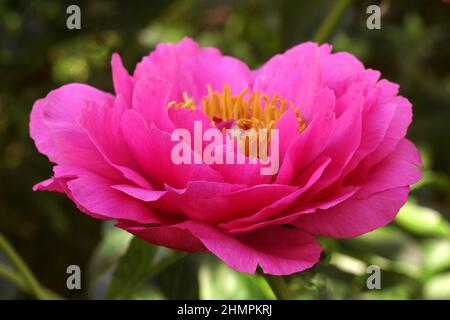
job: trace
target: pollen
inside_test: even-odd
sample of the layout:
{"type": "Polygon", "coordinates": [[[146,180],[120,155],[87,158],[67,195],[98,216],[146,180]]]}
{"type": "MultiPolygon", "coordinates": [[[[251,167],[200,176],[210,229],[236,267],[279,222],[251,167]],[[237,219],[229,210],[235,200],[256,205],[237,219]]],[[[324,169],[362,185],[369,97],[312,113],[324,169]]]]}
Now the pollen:
{"type": "MultiPolygon", "coordinates": [[[[260,129],[266,129],[269,131],[275,127],[282,114],[287,110],[294,109],[296,114],[300,133],[305,129],[305,124],[301,115],[297,107],[291,102],[288,103],[285,98],[280,96],[279,94],[275,94],[271,97],[265,94],[255,91],[248,93],[249,89],[247,87],[237,95],[232,95],[231,90],[229,85],[225,83],[223,92],[213,91],[209,83],[207,86],[208,95],[201,100],[201,109],[210,119],[213,126],[230,120],[234,121],[237,127],[243,130],[255,129],[257,131],[260,129]]],[[[183,95],[184,102],[178,102],[173,101],[168,104],[169,107],[192,109],[194,110],[198,108],[193,99],[185,92],[183,95]]]]}

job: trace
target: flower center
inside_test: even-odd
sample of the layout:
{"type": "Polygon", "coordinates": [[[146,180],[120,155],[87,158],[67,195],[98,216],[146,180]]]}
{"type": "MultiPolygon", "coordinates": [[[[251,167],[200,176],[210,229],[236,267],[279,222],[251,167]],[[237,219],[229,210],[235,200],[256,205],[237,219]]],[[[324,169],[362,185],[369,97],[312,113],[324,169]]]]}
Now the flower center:
{"type": "MultiPolygon", "coordinates": [[[[218,91],[213,91],[210,85],[207,83],[208,96],[202,98],[202,104],[201,109],[210,119],[212,125],[220,129],[239,129],[239,134],[234,136],[238,141],[247,156],[249,156],[251,147],[250,139],[252,135],[260,133],[260,129],[264,129],[264,135],[259,134],[255,142],[259,151],[262,142],[267,146],[270,144],[271,130],[275,128],[278,121],[283,113],[290,109],[295,109],[300,134],[304,130],[306,126],[298,109],[292,102],[287,102],[285,98],[276,93],[271,97],[253,90],[249,95],[246,87],[239,95],[232,95],[230,86],[224,82],[224,89],[222,93],[218,91]]],[[[173,101],[168,104],[168,108],[172,107],[190,109],[199,109],[192,98],[184,91],[183,96],[184,102],[179,102],[173,101]]]]}
{"type": "MultiPolygon", "coordinates": [[[[255,91],[246,96],[249,88],[245,88],[239,95],[232,95],[229,85],[225,83],[223,92],[213,91],[209,83],[207,86],[208,92],[208,96],[202,98],[202,110],[210,119],[212,125],[218,125],[223,122],[233,120],[237,127],[243,130],[256,129],[254,130],[265,129],[273,129],[281,116],[286,110],[294,108],[293,102],[286,103],[285,98],[276,93],[272,97],[255,91]]],[[[173,101],[168,104],[168,107],[194,109],[198,108],[192,98],[185,92],[183,95],[184,102],[178,102],[173,101]]],[[[300,133],[304,130],[305,124],[299,112],[298,108],[295,107],[300,133]]]]}

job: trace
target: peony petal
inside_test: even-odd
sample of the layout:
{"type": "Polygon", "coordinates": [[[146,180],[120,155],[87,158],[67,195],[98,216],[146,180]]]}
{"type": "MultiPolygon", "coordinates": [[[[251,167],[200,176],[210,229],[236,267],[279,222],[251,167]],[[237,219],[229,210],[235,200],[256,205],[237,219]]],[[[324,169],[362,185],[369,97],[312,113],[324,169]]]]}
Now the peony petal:
{"type": "Polygon", "coordinates": [[[327,157],[322,157],[322,158],[305,171],[302,178],[301,188],[290,194],[278,200],[254,214],[249,216],[238,219],[225,223],[220,224],[219,227],[225,230],[231,230],[234,232],[246,231],[256,229],[252,227],[256,223],[272,218],[284,210],[294,202],[298,197],[312,186],[320,177],[323,172],[330,162],[332,160],[327,157]]]}
{"type": "Polygon", "coordinates": [[[55,177],[75,176],[67,182],[67,186],[75,202],[87,210],[87,214],[93,213],[97,216],[101,216],[105,219],[124,219],[134,221],[141,223],[160,223],[161,221],[154,212],[143,203],[112,188],[113,183],[109,180],[96,174],[74,167],[56,167],[55,177]]]}
{"type": "Polygon", "coordinates": [[[124,67],[120,55],[116,53],[113,53],[111,61],[112,73],[114,88],[116,95],[117,96],[121,95],[123,98],[127,106],[131,106],[131,99],[134,85],[133,78],[129,75],[128,71],[124,67]]]}
{"type": "Polygon", "coordinates": [[[332,198],[318,201],[302,201],[301,196],[296,199],[297,205],[295,203],[281,214],[271,219],[256,223],[250,226],[229,231],[235,233],[241,233],[269,226],[290,224],[296,221],[299,217],[313,213],[319,209],[327,209],[345,201],[353,196],[360,188],[351,186],[340,189],[339,193],[334,194],[332,198]]]}
{"type": "Polygon", "coordinates": [[[225,262],[230,267],[240,272],[251,273],[255,273],[258,266],[260,266],[264,273],[276,275],[286,275],[303,271],[311,267],[318,262],[322,249],[313,237],[297,229],[280,226],[269,227],[244,234],[232,236],[221,231],[216,227],[206,224],[193,221],[189,221],[184,223],[187,229],[202,242],[206,248],[225,262]]]}
{"type": "Polygon", "coordinates": [[[167,112],[167,105],[169,101],[169,96],[172,86],[170,83],[160,78],[149,76],[136,82],[135,88],[133,94],[132,101],[133,109],[137,111],[143,118],[149,127],[152,123],[161,130],[170,133],[173,131],[174,127],[169,118],[167,112]]]}
{"type": "Polygon", "coordinates": [[[118,190],[132,197],[145,202],[150,202],[155,201],[159,199],[168,192],[166,191],[162,191],[146,189],[129,185],[122,184],[120,185],[115,185],[111,186],[113,189],[118,190]]]}
{"type": "Polygon", "coordinates": [[[111,168],[89,138],[85,131],[80,127],[76,120],[83,108],[89,103],[95,103],[101,105],[112,105],[113,101],[113,97],[106,93],[86,85],[80,84],[68,84],[50,92],[45,99],[38,100],[35,105],[31,115],[30,124],[30,133],[36,144],[38,150],[48,156],[51,161],[61,165],[82,167],[110,178],[117,179],[121,178],[119,173],[111,168]]]}
{"type": "Polygon", "coordinates": [[[362,115],[363,99],[362,95],[355,92],[352,99],[349,103],[347,110],[336,121],[336,125],[329,142],[323,152],[323,154],[331,158],[332,160],[330,164],[325,170],[321,178],[307,193],[312,196],[322,190],[339,180],[343,171],[352,158],[360,144],[361,138],[362,115]]]}
{"type": "Polygon", "coordinates": [[[194,126],[196,122],[198,127],[201,123],[201,129],[200,133],[202,138],[205,131],[212,128],[211,121],[205,113],[198,109],[194,110],[190,109],[184,109],[182,108],[178,109],[174,108],[170,108],[168,111],[169,118],[176,128],[181,128],[185,129],[189,131],[191,135],[191,137],[195,137],[197,133],[194,132],[194,126]]]}
{"type": "Polygon", "coordinates": [[[314,118],[302,134],[295,139],[291,144],[288,149],[276,179],[276,183],[284,184],[288,184],[307,166],[316,158],[321,154],[327,145],[335,126],[334,110],[334,101],[330,99],[328,104],[323,105],[314,118]]]}
{"type": "Polygon", "coordinates": [[[78,174],[84,173],[91,174],[84,169],[75,167],[61,166],[55,166],[53,169],[54,173],[54,177],[37,184],[33,188],[34,191],[40,190],[41,191],[51,191],[62,192],[66,194],[76,205],[79,210],[93,217],[94,218],[104,220],[109,218],[106,216],[92,212],[85,207],[74,198],[71,191],[68,187],[67,183],[72,180],[77,178],[78,174]]]}
{"type": "Polygon", "coordinates": [[[415,146],[409,141],[405,139],[400,141],[395,150],[387,157],[382,161],[373,167],[372,167],[369,175],[362,184],[362,190],[358,193],[358,197],[364,198],[369,196],[374,193],[390,189],[412,185],[420,180],[423,176],[418,166],[421,164],[419,152],[415,146]]]}
{"type": "Polygon", "coordinates": [[[250,76],[250,72],[247,66],[243,63],[235,58],[224,56],[216,48],[200,48],[196,42],[188,38],[186,38],[176,44],[163,43],[157,46],[156,50],[142,60],[136,67],[134,74],[134,80],[137,81],[149,76],[154,76],[162,78],[174,85],[170,95],[170,101],[174,100],[179,102],[183,101],[182,92],[187,92],[189,96],[194,98],[197,104],[201,103],[200,99],[207,94],[207,89],[206,84],[210,84],[213,89],[223,91],[223,83],[229,83],[232,93],[238,93],[248,86],[250,76]]]}
{"type": "Polygon", "coordinates": [[[144,188],[151,188],[150,183],[138,173],[139,168],[133,158],[130,157],[127,144],[122,133],[120,126],[121,117],[123,113],[127,108],[121,95],[116,98],[113,108],[92,103],[87,107],[83,109],[77,121],[85,130],[92,142],[104,158],[106,162],[122,173],[124,177],[140,186],[144,188]]]}
{"type": "Polygon", "coordinates": [[[33,191],[49,191],[65,193],[65,189],[62,186],[59,180],[54,178],[50,178],[40,182],[33,186],[33,191]]]}
{"type": "Polygon", "coordinates": [[[183,164],[175,165],[171,157],[172,150],[176,143],[172,141],[169,134],[160,130],[154,126],[148,127],[142,117],[133,110],[127,110],[122,117],[121,127],[130,150],[131,154],[142,169],[149,178],[161,184],[165,183],[176,188],[184,188],[189,181],[197,180],[214,181],[222,181],[220,174],[205,164],[183,164]]]}
{"type": "Polygon", "coordinates": [[[301,216],[295,224],[299,228],[313,235],[327,236],[335,238],[349,238],[358,236],[376,229],[391,222],[407,199],[409,187],[400,187],[373,194],[368,198],[364,199],[352,198],[338,205],[325,210],[319,210],[313,213],[301,216]]]}
{"type": "Polygon", "coordinates": [[[386,104],[388,105],[374,107],[363,116],[361,139],[360,145],[344,171],[343,176],[345,176],[359,165],[358,164],[378,148],[382,142],[385,136],[389,126],[395,113],[396,107],[392,104],[386,104]]]}
{"type": "Polygon", "coordinates": [[[125,221],[121,221],[115,225],[135,235],[136,236],[145,240],[152,244],[164,246],[172,249],[193,252],[200,251],[205,249],[202,243],[187,230],[184,227],[176,225],[144,227],[125,221]]]}
{"type": "Polygon", "coordinates": [[[38,99],[34,104],[31,112],[30,119],[30,136],[32,137],[39,152],[47,156],[51,162],[57,163],[60,159],[64,158],[59,154],[50,131],[44,121],[44,111],[47,103],[45,99],[38,99]]]}
{"type": "Polygon", "coordinates": [[[400,140],[405,137],[408,128],[412,121],[412,106],[410,102],[406,99],[402,97],[396,97],[391,100],[391,102],[397,105],[396,111],[390,124],[382,143],[376,151],[368,158],[370,163],[369,165],[374,164],[378,162],[394,150],[400,140]]]}
{"type": "Polygon", "coordinates": [[[359,164],[356,170],[351,174],[354,176],[364,177],[368,175],[371,167],[378,163],[392,152],[393,152],[400,141],[405,137],[408,128],[412,120],[412,107],[409,101],[402,97],[392,97],[391,95],[396,93],[397,87],[390,83],[388,83],[383,89],[384,93],[379,95],[386,97],[380,97],[381,103],[386,103],[386,100],[396,105],[395,112],[381,143],[380,143],[378,147],[363,160],[359,164]]]}
{"type": "Polygon", "coordinates": [[[244,155],[241,151],[236,149],[232,150],[227,149],[225,145],[223,145],[216,148],[214,152],[220,155],[221,159],[225,159],[223,164],[219,164],[215,163],[211,164],[212,168],[221,174],[225,182],[240,184],[245,184],[248,186],[252,186],[260,184],[266,184],[272,182],[272,175],[261,174],[263,169],[269,167],[269,164],[264,164],[258,158],[256,163],[251,163],[248,157],[244,155]],[[236,159],[231,163],[225,163],[228,157],[231,159],[236,159]]]}
{"type": "Polygon", "coordinates": [[[304,119],[308,124],[313,117],[316,107],[314,103],[314,97],[322,88],[322,81],[320,69],[319,54],[319,50],[317,44],[311,42],[307,42],[294,47],[281,54],[275,56],[254,73],[254,79],[253,90],[262,92],[271,96],[278,93],[299,108],[304,119]]]}
{"type": "Polygon", "coordinates": [[[210,182],[204,187],[202,182],[189,183],[187,188],[183,191],[179,191],[168,188],[170,192],[160,200],[177,208],[191,219],[216,224],[225,222],[251,215],[296,191],[299,188],[290,186],[270,184],[264,185],[258,185],[251,187],[243,187],[239,185],[219,184],[214,184],[214,189],[217,189],[216,194],[212,193],[210,188],[206,193],[202,192],[200,188],[208,187],[211,188],[210,182]]]}
{"type": "Polygon", "coordinates": [[[371,80],[374,84],[380,74],[365,70],[363,64],[354,56],[346,52],[339,52],[330,54],[330,46],[325,45],[320,48],[320,54],[321,70],[324,86],[325,86],[331,89],[335,92],[336,97],[340,97],[341,95],[345,94],[349,87],[355,83],[363,81],[371,80]]]}
{"type": "Polygon", "coordinates": [[[294,109],[291,109],[282,114],[275,127],[279,130],[279,157],[280,157],[279,161],[281,164],[287,151],[292,142],[299,136],[299,125],[298,121],[297,116],[294,109]]]}

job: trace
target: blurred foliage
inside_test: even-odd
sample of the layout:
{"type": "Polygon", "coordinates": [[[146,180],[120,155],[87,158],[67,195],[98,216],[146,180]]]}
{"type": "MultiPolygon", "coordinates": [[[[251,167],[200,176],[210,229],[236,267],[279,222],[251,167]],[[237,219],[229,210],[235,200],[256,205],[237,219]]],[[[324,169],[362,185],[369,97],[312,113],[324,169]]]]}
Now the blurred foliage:
{"type": "MultiPolygon", "coordinates": [[[[112,90],[109,58],[114,51],[120,52],[129,70],[160,41],[178,41],[184,36],[191,36],[204,45],[218,46],[224,53],[240,58],[255,69],[273,55],[301,42],[310,40],[333,4],[333,0],[301,1],[238,0],[112,1],[0,0],[0,229],[15,245],[45,285],[67,297],[105,298],[110,281],[120,281],[121,268],[130,268],[120,263],[115,271],[114,266],[126,250],[130,237],[123,232],[81,214],[70,201],[61,195],[31,192],[32,185],[50,176],[51,169],[46,158],[37,153],[28,133],[29,114],[34,101],[56,87],[69,82],[84,82],[108,91],[112,90]],[[83,279],[83,291],[70,291],[65,288],[66,266],[77,264],[87,271],[83,279]],[[69,4],[79,4],[82,14],[82,30],[66,29],[66,9],[69,4]]],[[[329,39],[335,49],[352,52],[368,67],[382,71],[383,77],[401,84],[401,94],[409,98],[414,106],[414,120],[408,136],[419,145],[425,162],[424,179],[413,188],[410,201],[391,225],[358,238],[343,240],[321,239],[327,250],[320,263],[310,271],[288,277],[289,284],[298,298],[407,299],[429,298],[450,299],[450,147],[450,72],[450,5],[437,0],[385,0],[381,1],[353,1],[329,39]],[[369,30],[365,27],[367,6],[376,3],[382,7],[382,30],[369,30]],[[378,264],[382,269],[382,291],[366,289],[367,265],[378,264]]],[[[274,298],[271,292],[260,276],[252,277],[232,271],[213,257],[195,253],[174,264],[140,286],[130,285],[126,297],[141,299],[187,298],[274,298]]],[[[135,264],[154,263],[140,258],[174,254],[168,249],[147,247],[126,254],[136,256],[135,264]]],[[[26,297],[0,280],[0,298],[26,297]]]]}

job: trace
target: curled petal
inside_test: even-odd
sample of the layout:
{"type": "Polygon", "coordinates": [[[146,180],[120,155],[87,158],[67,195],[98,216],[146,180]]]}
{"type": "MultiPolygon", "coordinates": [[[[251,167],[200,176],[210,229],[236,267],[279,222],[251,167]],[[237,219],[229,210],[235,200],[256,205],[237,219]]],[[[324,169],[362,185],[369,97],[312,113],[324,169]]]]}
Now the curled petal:
{"type": "Polygon", "coordinates": [[[186,228],[201,241],[206,248],[221,259],[232,268],[240,272],[251,273],[255,273],[258,266],[260,266],[264,273],[276,275],[288,275],[308,269],[318,262],[322,249],[313,237],[295,228],[288,228],[281,226],[276,226],[265,228],[239,235],[231,235],[223,232],[213,226],[206,224],[193,221],[184,223],[186,228]]]}

